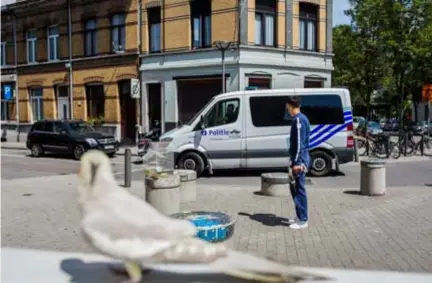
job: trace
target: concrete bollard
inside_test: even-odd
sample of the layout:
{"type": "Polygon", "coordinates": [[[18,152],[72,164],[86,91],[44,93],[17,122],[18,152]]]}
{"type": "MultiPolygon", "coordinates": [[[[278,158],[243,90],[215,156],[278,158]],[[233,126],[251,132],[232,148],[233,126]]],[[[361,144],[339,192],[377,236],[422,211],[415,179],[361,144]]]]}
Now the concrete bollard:
{"type": "Polygon", "coordinates": [[[195,171],[193,170],[176,170],[175,169],[174,174],[179,174],[181,183],[180,188],[180,202],[183,203],[193,202],[196,201],[196,197],[197,191],[196,186],[197,175],[195,171]]]}
{"type": "Polygon", "coordinates": [[[276,173],[263,173],[261,176],[261,192],[263,195],[274,196],[290,196],[289,181],[289,175],[286,173],[278,172],[274,172],[276,173]]]}
{"type": "Polygon", "coordinates": [[[174,214],[180,212],[180,176],[175,174],[167,174],[169,175],[155,180],[147,176],[145,180],[146,194],[146,201],[162,213],[166,215],[174,214]]]}
{"type": "Polygon", "coordinates": [[[383,160],[375,159],[370,159],[366,160],[362,160],[361,163],[360,189],[360,193],[363,195],[374,196],[380,196],[385,195],[386,187],[386,172],[385,163],[383,160]]]}

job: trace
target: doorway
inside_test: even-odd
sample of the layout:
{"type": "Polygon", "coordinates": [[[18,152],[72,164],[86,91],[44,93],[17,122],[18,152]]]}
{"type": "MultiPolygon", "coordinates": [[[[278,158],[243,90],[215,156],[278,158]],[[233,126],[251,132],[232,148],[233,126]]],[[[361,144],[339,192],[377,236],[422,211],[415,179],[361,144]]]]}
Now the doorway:
{"type": "Polygon", "coordinates": [[[57,86],[57,118],[59,119],[66,120],[70,119],[70,111],[69,90],[69,86],[57,86]]]}
{"type": "Polygon", "coordinates": [[[131,97],[130,80],[123,80],[118,83],[119,91],[120,105],[121,127],[121,133],[122,143],[127,145],[131,145],[135,144],[136,134],[136,127],[135,129],[137,123],[136,118],[136,102],[137,100],[131,97]]]}
{"type": "Polygon", "coordinates": [[[151,129],[155,127],[155,121],[159,121],[159,127],[161,127],[162,119],[161,90],[161,84],[159,83],[152,83],[148,84],[148,113],[149,129],[151,129]]]}

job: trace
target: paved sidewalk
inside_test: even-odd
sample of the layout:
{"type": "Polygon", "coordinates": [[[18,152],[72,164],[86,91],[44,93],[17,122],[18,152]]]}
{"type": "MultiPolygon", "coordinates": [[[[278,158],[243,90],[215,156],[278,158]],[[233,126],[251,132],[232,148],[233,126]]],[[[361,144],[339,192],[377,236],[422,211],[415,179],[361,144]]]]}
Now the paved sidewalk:
{"type": "MultiPolygon", "coordinates": [[[[293,215],[293,205],[291,199],[266,197],[253,194],[259,187],[228,186],[212,185],[210,186],[199,186],[197,202],[181,206],[183,211],[194,210],[222,211],[232,215],[236,222],[233,244],[235,249],[246,251],[291,264],[320,267],[379,269],[405,271],[432,272],[432,224],[431,187],[388,188],[387,196],[373,198],[361,196],[346,188],[347,194],[341,189],[311,187],[308,191],[310,199],[310,228],[298,231],[290,230],[283,219],[293,215]]],[[[79,213],[76,202],[77,175],[65,175],[52,177],[32,178],[2,182],[2,245],[79,252],[88,252],[92,251],[81,237],[79,229],[79,213]]],[[[133,191],[140,191],[139,187],[133,191]]]]}

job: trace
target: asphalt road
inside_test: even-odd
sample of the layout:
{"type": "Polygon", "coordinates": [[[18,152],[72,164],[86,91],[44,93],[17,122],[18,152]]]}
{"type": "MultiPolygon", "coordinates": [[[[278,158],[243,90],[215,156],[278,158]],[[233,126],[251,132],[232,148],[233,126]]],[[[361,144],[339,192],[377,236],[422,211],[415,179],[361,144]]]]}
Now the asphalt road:
{"type": "MultiPolygon", "coordinates": [[[[79,162],[68,158],[53,156],[48,156],[40,158],[34,158],[30,156],[28,151],[18,150],[11,150],[1,149],[1,176],[3,180],[33,177],[72,174],[77,172],[79,167],[79,162]]],[[[387,186],[423,186],[426,184],[432,184],[432,159],[426,160],[415,156],[404,161],[390,159],[387,165],[387,186]]],[[[214,175],[201,177],[198,181],[199,184],[206,185],[218,184],[219,185],[250,185],[259,186],[261,171],[242,171],[230,170],[228,171],[216,171],[214,175]]],[[[359,186],[360,174],[360,167],[358,163],[349,163],[351,164],[341,165],[341,173],[334,172],[330,176],[317,178],[310,178],[314,186],[331,188],[334,187],[342,187],[351,188],[359,186]]],[[[112,159],[112,164],[114,173],[118,179],[124,179],[124,156],[118,156],[112,159]]],[[[132,176],[133,180],[143,180],[144,177],[141,164],[132,164],[132,176]]],[[[137,157],[132,157],[133,162],[137,157]]]]}
{"type": "MultiPolygon", "coordinates": [[[[63,175],[77,173],[79,168],[79,162],[70,158],[62,156],[48,155],[43,157],[37,158],[32,157],[29,151],[22,150],[1,149],[1,179],[6,180],[44,176],[63,175]]],[[[116,176],[123,174],[124,170],[124,156],[117,156],[111,159],[113,171],[116,176]]],[[[141,171],[141,165],[132,164],[132,171],[137,170],[141,171]]],[[[131,158],[134,162],[134,157],[131,158]]]]}

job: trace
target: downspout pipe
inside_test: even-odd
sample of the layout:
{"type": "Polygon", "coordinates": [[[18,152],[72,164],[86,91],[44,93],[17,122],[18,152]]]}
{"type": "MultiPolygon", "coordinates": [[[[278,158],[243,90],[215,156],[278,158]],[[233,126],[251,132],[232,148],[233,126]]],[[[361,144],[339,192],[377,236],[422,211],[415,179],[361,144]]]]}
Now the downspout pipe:
{"type": "Polygon", "coordinates": [[[69,89],[70,109],[70,119],[72,120],[74,116],[74,112],[73,93],[73,78],[72,57],[72,20],[71,5],[71,1],[73,0],[67,0],[68,18],[68,43],[69,59],[68,63],[69,79],[69,89]]]}

